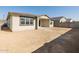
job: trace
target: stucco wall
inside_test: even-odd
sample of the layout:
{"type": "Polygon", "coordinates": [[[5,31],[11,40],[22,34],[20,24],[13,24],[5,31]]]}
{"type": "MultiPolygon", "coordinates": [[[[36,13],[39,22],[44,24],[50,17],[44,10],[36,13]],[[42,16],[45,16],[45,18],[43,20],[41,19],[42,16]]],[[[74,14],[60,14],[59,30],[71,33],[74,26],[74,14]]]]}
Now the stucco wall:
{"type": "Polygon", "coordinates": [[[43,15],[39,17],[38,22],[38,26],[39,24],[39,20],[40,22],[40,26],[37,27],[50,27],[50,21],[48,16],[43,15]]]}
{"type": "Polygon", "coordinates": [[[12,29],[12,17],[11,15],[7,21],[7,24],[10,29],[12,29]]]}
{"type": "Polygon", "coordinates": [[[12,19],[12,31],[19,31],[26,30],[30,30],[35,29],[35,19],[34,21],[34,25],[28,26],[20,26],[20,17],[17,16],[13,16],[12,19]]]}
{"type": "Polygon", "coordinates": [[[50,19],[50,27],[54,27],[54,21],[51,21],[50,19]]]}
{"type": "MultiPolygon", "coordinates": [[[[35,18],[34,21],[34,25],[29,25],[31,26],[25,25],[27,26],[21,26],[20,23],[20,17],[18,16],[12,16],[9,20],[8,22],[10,23],[10,27],[9,25],[10,28],[13,32],[25,30],[34,30],[36,26],[35,27],[36,22],[37,22],[37,26],[39,29],[39,20],[41,20],[41,26],[51,27],[50,26],[50,22],[48,17],[46,16],[41,16],[37,18],[37,21],[36,20],[35,18]]],[[[53,24],[52,23],[52,25],[53,25],[53,24]]]]}
{"type": "Polygon", "coordinates": [[[40,19],[40,26],[43,27],[49,27],[49,20],[47,19],[40,19]]]}

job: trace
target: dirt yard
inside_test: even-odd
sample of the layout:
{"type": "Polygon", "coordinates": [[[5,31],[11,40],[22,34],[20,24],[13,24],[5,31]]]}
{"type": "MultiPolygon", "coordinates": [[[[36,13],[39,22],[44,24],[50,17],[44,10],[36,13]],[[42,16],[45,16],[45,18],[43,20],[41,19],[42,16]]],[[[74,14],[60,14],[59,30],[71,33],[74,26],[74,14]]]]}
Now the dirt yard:
{"type": "Polygon", "coordinates": [[[68,28],[60,28],[54,27],[56,28],[42,28],[38,30],[29,30],[17,32],[1,31],[0,32],[0,52],[32,52],[36,50],[42,46],[47,42],[49,42],[60,36],[65,33],[69,31],[70,30],[72,29],[68,28]]]}
{"type": "Polygon", "coordinates": [[[53,40],[45,44],[41,47],[34,51],[34,53],[79,53],[79,28],[72,28],[71,30],[67,32],[53,40]]]}

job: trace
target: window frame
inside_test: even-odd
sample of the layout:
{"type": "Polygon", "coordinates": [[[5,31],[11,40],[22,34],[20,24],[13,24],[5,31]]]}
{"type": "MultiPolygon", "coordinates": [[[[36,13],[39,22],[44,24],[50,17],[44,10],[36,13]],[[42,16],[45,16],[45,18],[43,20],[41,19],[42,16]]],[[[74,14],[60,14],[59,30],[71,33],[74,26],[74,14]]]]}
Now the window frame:
{"type": "Polygon", "coordinates": [[[20,22],[20,26],[33,26],[34,24],[34,20],[33,19],[35,18],[32,17],[20,16],[20,22]],[[24,20],[24,24],[21,23],[22,20],[21,19],[22,18],[26,19],[24,20]],[[26,23],[28,19],[28,24],[26,24],[26,23]],[[30,23],[31,21],[32,19],[32,23],[30,23]]]}

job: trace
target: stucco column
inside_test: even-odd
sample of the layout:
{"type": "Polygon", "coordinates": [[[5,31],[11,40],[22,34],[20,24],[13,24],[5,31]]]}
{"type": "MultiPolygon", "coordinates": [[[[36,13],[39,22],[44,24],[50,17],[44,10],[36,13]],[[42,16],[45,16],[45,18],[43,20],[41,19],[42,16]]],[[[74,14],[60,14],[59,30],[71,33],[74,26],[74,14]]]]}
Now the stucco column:
{"type": "Polygon", "coordinates": [[[38,29],[39,27],[39,18],[37,16],[35,19],[35,29],[38,29]]]}
{"type": "Polygon", "coordinates": [[[39,27],[39,17],[37,17],[37,30],[39,27]]]}
{"type": "Polygon", "coordinates": [[[36,29],[36,19],[34,19],[33,23],[34,21],[34,29],[36,29]]]}

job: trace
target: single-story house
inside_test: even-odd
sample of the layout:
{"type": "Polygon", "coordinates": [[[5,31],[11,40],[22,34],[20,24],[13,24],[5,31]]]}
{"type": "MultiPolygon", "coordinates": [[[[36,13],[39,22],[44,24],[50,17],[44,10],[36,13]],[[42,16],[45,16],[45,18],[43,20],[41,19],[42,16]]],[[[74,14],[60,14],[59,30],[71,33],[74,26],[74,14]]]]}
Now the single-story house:
{"type": "Polygon", "coordinates": [[[42,27],[42,28],[47,27],[53,27],[53,22],[51,25],[50,23],[51,21],[49,16],[45,15],[37,15],[26,13],[22,13],[12,12],[8,12],[7,20],[7,24],[9,28],[13,31],[18,31],[27,30],[38,29],[42,27]]]}
{"type": "Polygon", "coordinates": [[[69,18],[67,18],[63,16],[59,16],[61,17],[52,17],[51,19],[52,21],[56,21],[61,23],[66,22],[70,22],[72,20],[69,18]]]}
{"type": "Polygon", "coordinates": [[[54,21],[54,26],[59,27],[70,27],[70,23],[71,19],[69,18],[63,17],[65,16],[61,16],[59,17],[53,17],[52,16],[51,21],[54,21]]]}

